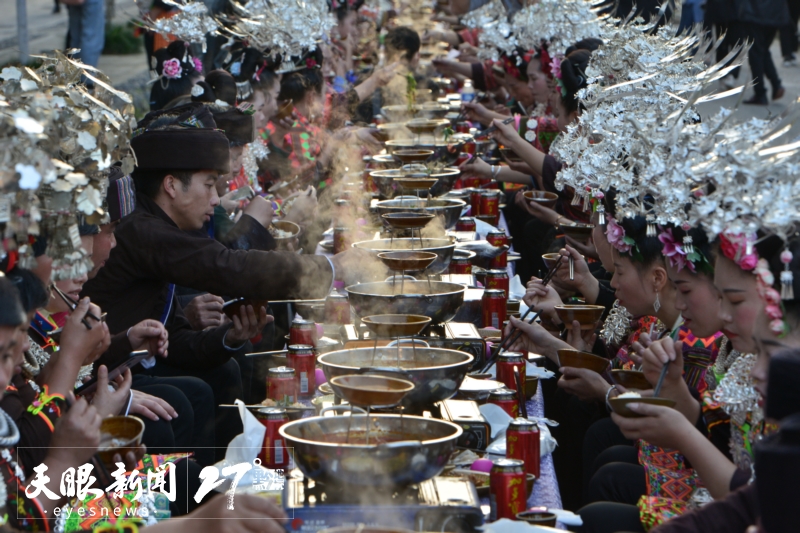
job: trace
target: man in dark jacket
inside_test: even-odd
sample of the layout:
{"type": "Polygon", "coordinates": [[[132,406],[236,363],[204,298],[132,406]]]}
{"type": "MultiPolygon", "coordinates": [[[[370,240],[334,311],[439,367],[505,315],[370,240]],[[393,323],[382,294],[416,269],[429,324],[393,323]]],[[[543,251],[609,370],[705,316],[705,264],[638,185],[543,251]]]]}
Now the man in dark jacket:
{"type": "MultiPolygon", "coordinates": [[[[325,297],[333,281],[332,262],[323,257],[303,256],[290,253],[233,250],[197,231],[210,219],[219,200],[214,186],[218,175],[229,170],[229,141],[217,128],[209,112],[203,105],[190,105],[145,117],[131,143],[138,162],[133,177],[137,191],[135,211],[121,221],[115,232],[117,244],[103,269],[85,285],[84,292],[107,311],[109,328],[113,333],[122,332],[146,318],[159,320],[168,328],[170,341],[169,358],[156,360],[147,373],[161,376],[191,375],[207,381],[214,391],[216,406],[242,397],[242,382],[238,365],[231,357],[244,351],[247,341],[265,326],[268,320],[265,308],[243,307],[241,315],[228,324],[202,331],[192,330],[175,296],[175,285],[179,284],[215,294],[264,300],[325,297]]],[[[253,220],[249,230],[249,242],[273,240],[267,229],[253,220]]],[[[230,423],[241,429],[240,420],[217,410],[217,445],[228,445],[220,435],[219,425],[230,423]]]]}

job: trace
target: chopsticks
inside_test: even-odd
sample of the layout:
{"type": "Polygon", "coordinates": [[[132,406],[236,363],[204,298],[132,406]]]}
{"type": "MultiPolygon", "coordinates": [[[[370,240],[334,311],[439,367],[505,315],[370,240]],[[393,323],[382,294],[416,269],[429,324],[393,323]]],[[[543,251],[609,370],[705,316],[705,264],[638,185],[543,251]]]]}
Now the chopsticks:
{"type": "MultiPolygon", "coordinates": [[[[53,283],[51,287],[73,311],[77,308],[77,303],[70,297],[62,291],[53,283]]],[[[86,319],[87,317],[99,322],[105,321],[106,314],[105,313],[99,318],[90,312],[87,312],[84,318],[81,319],[82,324],[90,331],[92,327],[86,319]]]]}
{"type": "Polygon", "coordinates": [[[528,418],[525,392],[523,384],[523,377],[519,370],[519,367],[515,366],[514,368],[515,382],[517,386],[517,390],[519,407],[519,411],[522,418],[528,418]]]}
{"type": "Polygon", "coordinates": [[[663,366],[656,385],[655,387],[653,396],[658,397],[664,381],[668,370],[669,362],[663,366]]]}
{"type": "MultiPolygon", "coordinates": [[[[474,97],[473,102],[478,102],[486,97],[486,92],[476,92],[474,97]]],[[[466,109],[462,109],[459,114],[453,121],[456,124],[460,121],[465,117],[467,113],[466,109]]]]}
{"type": "MultiPolygon", "coordinates": [[[[483,131],[475,135],[475,139],[487,136],[492,133],[498,129],[496,125],[492,125],[483,131]]],[[[502,124],[506,125],[511,123],[511,122],[515,121],[515,117],[511,117],[504,120],[503,119],[502,124]]]]}
{"type": "MultiPolygon", "coordinates": [[[[485,366],[481,369],[479,373],[484,373],[492,367],[496,361],[497,357],[501,351],[512,345],[519,339],[523,332],[513,328],[511,333],[499,343],[497,347],[491,355],[485,366]],[[512,337],[512,333],[517,333],[512,337]],[[509,338],[511,339],[509,343],[509,338]]],[[[559,256],[559,258],[547,273],[542,280],[543,286],[547,286],[560,266],[563,256],[559,256]]],[[[523,322],[527,316],[533,309],[531,306],[519,319],[523,322]]],[[[531,324],[539,314],[538,312],[534,312],[534,316],[527,323],[531,324]]]]}
{"type": "MultiPolygon", "coordinates": [[[[315,410],[315,407],[291,407],[279,406],[279,407],[288,411],[308,411],[315,410]]],[[[261,404],[257,404],[255,405],[245,405],[245,408],[249,409],[264,408],[269,407],[261,404]]],[[[238,406],[234,404],[220,404],[219,407],[224,408],[237,408],[238,406]]]]}

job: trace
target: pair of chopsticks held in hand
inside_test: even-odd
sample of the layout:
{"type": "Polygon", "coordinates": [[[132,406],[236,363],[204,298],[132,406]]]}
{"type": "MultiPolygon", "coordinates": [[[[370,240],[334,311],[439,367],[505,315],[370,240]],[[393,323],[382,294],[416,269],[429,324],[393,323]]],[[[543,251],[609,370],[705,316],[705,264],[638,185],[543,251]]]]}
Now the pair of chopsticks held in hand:
{"type": "MultiPolygon", "coordinates": [[[[78,304],[72,298],[62,291],[54,284],[52,284],[51,289],[56,292],[61,299],[74,311],[78,304]]],[[[88,311],[84,318],[80,319],[82,323],[88,330],[92,330],[92,325],[85,319],[89,318],[99,323],[105,321],[106,317],[106,313],[104,313],[99,317],[88,311]]]]}
{"type": "MultiPolygon", "coordinates": [[[[523,331],[513,327],[508,335],[502,339],[495,349],[484,367],[480,371],[480,373],[485,373],[494,365],[500,352],[507,349],[515,343],[522,335],[523,331]]],[[[553,265],[542,280],[542,285],[547,286],[557,271],[564,257],[559,255],[559,258],[553,265]]],[[[519,318],[523,322],[531,311],[534,311],[533,316],[527,321],[530,325],[540,313],[532,308],[534,307],[529,307],[527,311],[519,318]]]]}

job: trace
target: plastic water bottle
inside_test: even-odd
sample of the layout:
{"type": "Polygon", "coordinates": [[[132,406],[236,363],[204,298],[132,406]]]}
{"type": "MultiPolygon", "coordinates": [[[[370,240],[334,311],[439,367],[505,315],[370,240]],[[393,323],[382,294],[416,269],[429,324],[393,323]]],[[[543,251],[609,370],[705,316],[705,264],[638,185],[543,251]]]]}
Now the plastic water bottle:
{"type": "Polygon", "coordinates": [[[475,96],[475,90],[472,84],[471,80],[465,80],[461,93],[461,100],[465,103],[474,101],[475,96]]]}

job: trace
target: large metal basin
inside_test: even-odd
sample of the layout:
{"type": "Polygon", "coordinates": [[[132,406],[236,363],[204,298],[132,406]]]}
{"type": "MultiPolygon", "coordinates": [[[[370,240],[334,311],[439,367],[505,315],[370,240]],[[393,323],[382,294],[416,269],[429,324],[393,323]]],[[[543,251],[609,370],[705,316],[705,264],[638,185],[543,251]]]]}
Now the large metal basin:
{"type": "Polygon", "coordinates": [[[430,317],[433,323],[441,323],[451,320],[456,314],[459,308],[463,304],[466,287],[460,284],[436,281],[414,281],[406,280],[402,283],[398,280],[393,282],[374,282],[358,284],[346,288],[351,306],[359,317],[381,314],[414,314],[430,317]]]}
{"type": "MultiPolygon", "coordinates": [[[[394,181],[395,178],[402,178],[409,174],[401,169],[387,169],[385,170],[377,170],[370,173],[373,182],[377,187],[381,197],[387,199],[392,199],[398,194],[402,194],[403,190],[394,181]]],[[[446,168],[433,171],[429,176],[438,180],[429,191],[432,196],[440,196],[452,190],[455,182],[461,172],[458,168],[446,168]]]]}
{"type": "MultiPolygon", "coordinates": [[[[320,356],[318,360],[328,380],[338,376],[353,374],[364,368],[402,369],[403,373],[395,376],[412,382],[416,387],[405,396],[402,403],[408,406],[429,406],[436,402],[451,398],[456,394],[474,358],[470,353],[440,348],[383,347],[375,349],[369,347],[331,352],[320,356]]],[[[388,377],[395,373],[387,373],[388,377]]]]}
{"type": "Polygon", "coordinates": [[[426,212],[435,214],[442,219],[445,229],[453,229],[461,216],[462,211],[466,204],[464,200],[438,198],[424,199],[408,196],[387,200],[381,201],[377,203],[375,208],[379,215],[395,212],[426,212]]]}
{"type": "Polygon", "coordinates": [[[447,270],[452,259],[455,248],[455,243],[449,239],[409,238],[396,238],[392,239],[380,239],[365,241],[354,243],[353,247],[374,251],[376,254],[381,252],[402,251],[411,250],[435,253],[437,257],[433,262],[422,274],[430,275],[439,274],[447,270]]]}
{"type": "Polygon", "coordinates": [[[286,424],[278,430],[286,442],[286,446],[292,448],[296,464],[307,477],[327,484],[351,486],[401,487],[422,482],[432,478],[441,472],[455,449],[456,439],[464,432],[459,426],[450,422],[407,415],[382,414],[305,418],[286,424]],[[377,439],[384,444],[363,444],[368,427],[371,443],[377,439]],[[346,444],[348,431],[351,441],[360,444],[346,444]]]}

